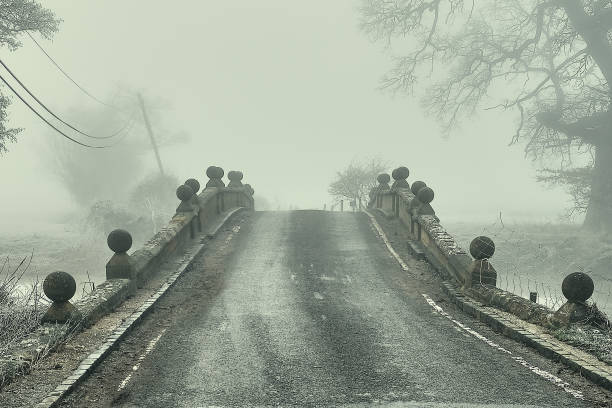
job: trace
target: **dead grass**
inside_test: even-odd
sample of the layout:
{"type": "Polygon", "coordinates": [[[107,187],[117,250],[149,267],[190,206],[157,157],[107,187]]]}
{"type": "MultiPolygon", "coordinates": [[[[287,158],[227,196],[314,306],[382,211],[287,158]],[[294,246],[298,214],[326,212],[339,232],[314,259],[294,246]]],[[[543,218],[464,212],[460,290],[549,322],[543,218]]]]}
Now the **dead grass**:
{"type": "Polygon", "coordinates": [[[0,355],[5,354],[9,348],[18,342],[39,326],[41,317],[48,305],[48,301],[42,296],[42,286],[37,280],[33,283],[26,285],[20,283],[22,278],[29,268],[33,257],[33,253],[28,257],[24,257],[16,266],[12,266],[8,257],[0,264],[0,355]]]}
{"type": "Polygon", "coordinates": [[[556,330],[552,333],[556,338],[580,349],[592,354],[602,361],[608,364],[612,364],[612,327],[608,318],[604,313],[600,311],[595,303],[589,303],[589,313],[585,321],[578,324],[574,324],[568,327],[563,327],[556,330]]]}

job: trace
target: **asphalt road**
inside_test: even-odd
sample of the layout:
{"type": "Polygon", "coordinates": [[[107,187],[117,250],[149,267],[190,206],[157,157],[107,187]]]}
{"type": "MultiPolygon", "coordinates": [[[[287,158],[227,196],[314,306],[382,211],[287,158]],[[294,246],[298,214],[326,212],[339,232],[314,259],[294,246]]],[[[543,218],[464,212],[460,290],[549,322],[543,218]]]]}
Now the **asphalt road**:
{"type": "Polygon", "coordinates": [[[226,232],[189,275],[181,279],[156,310],[66,402],[63,406],[177,407],[302,405],[307,406],[387,404],[391,406],[431,407],[529,406],[584,407],[593,405],[576,397],[589,385],[572,374],[559,374],[562,367],[503,337],[492,332],[446,303],[435,282],[421,277],[429,273],[426,264],[407,258],[411,273],[403,272],[374,231],[365,214],[300,211],[257,214],[234,231],[226,232]],[[562,388],[546,372],[567,383],[562,388]],[[450,314],[445,316],[434,304],[450,314]],[[460,325],[476,330],[473,334],[460,325]]]}

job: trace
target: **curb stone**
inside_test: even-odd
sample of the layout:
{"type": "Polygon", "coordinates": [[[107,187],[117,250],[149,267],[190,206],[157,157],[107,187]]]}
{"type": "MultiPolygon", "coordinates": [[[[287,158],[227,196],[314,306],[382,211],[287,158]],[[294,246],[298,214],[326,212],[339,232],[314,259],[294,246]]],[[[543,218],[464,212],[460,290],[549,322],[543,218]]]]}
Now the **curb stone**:
{"type": "Polygon", "coordinates": [[[219,223],[206,232],[196,246],[189,248],[179,265],[177,271],[168,276],[163,284],[137,309],[118,326],[113,331],[104,344],[88,356],[82,360],[79,366],[39,403],[34,408],[54,408],[79,384],[84,381],[87,377],[119,343],[150,311],[160,298],[164,296],[182,274],[191,269],[194,261],[203,251],[206,247],[206,238],[213,238],[226,223],[236,214],[242,211],[246,207],[238,207],[228,212],[219,223]]]}
{"type": "Polygon", "coordinates": [[[443,290],[457,306],[466,313],[476,318],[507,337],[533,348],[546,358],[561,362],[581,375],[608,390],[612,390],[612,367],[600,361],[596,357],[591,356],[557,340],[553,336],[534,333],[528,329],[515,324],[491,308],[482,306],[460,293],[452,283],[445,281],[441,285],[443,290]]]}

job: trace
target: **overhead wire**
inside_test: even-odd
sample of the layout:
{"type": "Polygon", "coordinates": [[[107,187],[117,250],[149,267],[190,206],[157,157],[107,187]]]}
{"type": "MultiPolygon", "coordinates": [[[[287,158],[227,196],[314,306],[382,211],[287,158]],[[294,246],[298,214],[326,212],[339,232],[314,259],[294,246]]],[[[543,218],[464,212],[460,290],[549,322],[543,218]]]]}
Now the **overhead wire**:
{"type": "Polygon", "coordinates": [[[62,68],[36,40],[30,33],[31,32],[26,31],[26,33],[35,44],[46,56],[56,67],[62,74],[76,86],[85,94],[95,101],[109,108],[113,109],[117,111],[122,111],[116,107],[101,100],[94,96],[78,83],[65,71],[62,68]]]}
{"type": "Polygon", "coordinates": [[[123,127],[114,133],[108,136],[95,136],[84,132],[73,126],[69,123],[65,121],[58,116],[52,111],[38,98],[30,91],[26,85],[22,83],[22,82],[5,63],[0,58],[0,63],[7,71],[28,94],[41,106],[51,115],[56,119],[73,130],[82,135],[94,139],[110,139],[117,136],[125,130],[131,123],[133,119],[134,114],[133,112],[131,116],[126,122],[123,127]]]}
{"type": "Polygon", "coordinates": [[[87,144],[80,141],[71,137],[59,129],[51,123],[44,117],[23,98],[10,84],[1,74],[0,79],[29,109],[49,126],[53,129],[58,133],[64,137],[75,143],[84,147],[93,148],[99,149],[112,147],[114,145],[110,145],[96,146],[87,144]]]}

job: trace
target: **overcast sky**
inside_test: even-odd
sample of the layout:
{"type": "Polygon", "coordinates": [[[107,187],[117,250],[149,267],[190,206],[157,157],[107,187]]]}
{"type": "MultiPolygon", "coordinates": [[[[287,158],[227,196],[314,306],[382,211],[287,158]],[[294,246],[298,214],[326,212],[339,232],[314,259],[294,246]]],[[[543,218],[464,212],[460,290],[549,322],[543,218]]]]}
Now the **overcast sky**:
{"type": "MultiPolygon", "coordinates": [[[[553,220],[568,204],[568,197],[560,190],[549,190],[534,181],[535,168],[523,157],[522,146],[507,147],[513,131],[512,118],[501,113],[487,113],[469,120],[448,139],[443,139],[433,117],[426,117],[416,101],[406,97],[393,97],[378,90],[379,79],[391,65],[391,54],[359,32],[359,1],[339,0],[178,1],[110,0],[96,1],[50,0],[42,2],[64,20],[52,42],[41,42],[62,67],[94,94],[105,98],[120,82],[168,101],[172,108],[164,113],[164,121],[178,131],[186,131],[191,137],[191,143],[161,150],[166,168],[181,179],[195,177],[205,182],[205,168],[212,164],[242,170],[258,194],[283,207],[318,208],[331,201],[326,190],[335,173],[354,159],[377,156],[389,162],[392,168],[403,164],[411,170],[410,182],[421,178],[436,191],[434,207],[441,219],[475,218],[494,221],[500,211],[509,219],[530,215],[553,220]]],[[[16,144],[9,145],[10,152],[0,158],[3,198],[0,202],[0,227],[10,228],[18,220],[44,220],[74,210],[69,196],[51,175],[40,155],[46,138],[55,137],[16,100],[10,108],[12,125],[26,128],[16,144]]],[[[78,124],[79,117],[69,117],[72,107],[95,105],[56,70],[27,37],[23,38],[24,46],[15,52],[3,51],[3,58],[32,90],[58,112],[78,124]]],[[[149,171],[155,171],[152,152],[149,158],[149,171]]]]}

